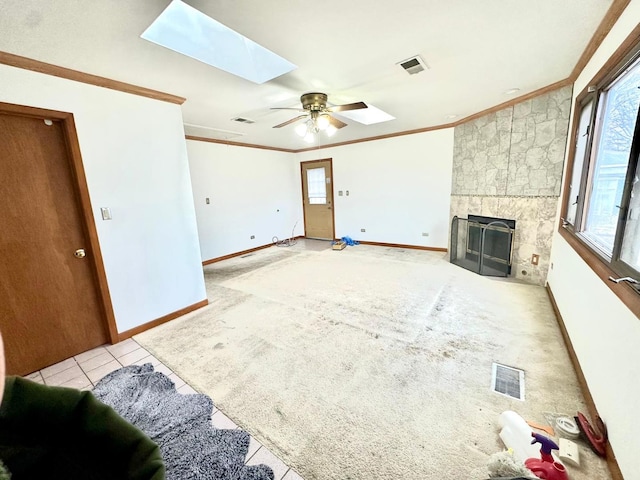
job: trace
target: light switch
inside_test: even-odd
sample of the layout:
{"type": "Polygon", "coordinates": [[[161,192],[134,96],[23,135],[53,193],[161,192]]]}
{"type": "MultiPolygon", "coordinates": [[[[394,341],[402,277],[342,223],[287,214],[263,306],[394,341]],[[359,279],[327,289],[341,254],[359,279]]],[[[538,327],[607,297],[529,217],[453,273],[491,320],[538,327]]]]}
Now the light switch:
{"type": "Polygon", "coordinates": [[[207,198],[205,200],[206,204],[210,204],[210,200],[209,197],[205,197],[207,198]]]}
{"type": "Polygon", "coordinates": [[[343,191],[339,191],[338,194],[339,196],[343,196],[343,191]]]}
{"type": "Polygon", "coordinates": [[[578,445],[570,440],[564,438],[560,438],[559,445],[559,458],[565,463],[578,467],[580,466],[579,453],[578,445]]]}
{"type": "Polygon", "coordinates": [[[112,218],[111,211],[110,213],[110,208],[106,207],[102,207],[101,210],[102,219],[105,220],[111,220],[112,218]]]}

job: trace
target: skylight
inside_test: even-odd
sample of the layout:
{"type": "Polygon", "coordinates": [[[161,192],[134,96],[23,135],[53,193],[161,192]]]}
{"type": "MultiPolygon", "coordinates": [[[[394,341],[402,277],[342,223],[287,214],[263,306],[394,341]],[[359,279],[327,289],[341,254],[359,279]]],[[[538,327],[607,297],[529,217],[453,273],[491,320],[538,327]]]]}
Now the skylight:
{"type": "Polygon", "coordinates": [[[367,104],[368,108],[364,109],[353,110],[338,112],[336,112],[337,114],[366,125],[381,123],[387,121],[393,120],[396,118],[391,115],[368,103],[367,104]]]}
{"type": "Polygon", "coordinates": [[[296,69],[297,66],[192,7],[179,0],[173,0],[154,22],[149,26],[140,37],[144,39],[256,83],[260,84],[296,69]]]}

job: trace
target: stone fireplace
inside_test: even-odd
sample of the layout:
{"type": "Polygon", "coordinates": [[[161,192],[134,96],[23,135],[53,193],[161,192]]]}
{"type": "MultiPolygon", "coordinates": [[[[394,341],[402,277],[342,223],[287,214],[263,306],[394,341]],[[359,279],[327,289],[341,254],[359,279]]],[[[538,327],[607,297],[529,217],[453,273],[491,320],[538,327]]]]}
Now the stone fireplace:
{"type": "Polygon", "coordinates": [[[454,151],[450,218],[466,219],[468,214],[514,220],[519,225],[513,233],[511,276],[534,284],[545,285],[561,183],[572,96],[571,87],[564,87],[456,126],[454,133],[454,151]],[[538,255],[538,264],[532,262],[532,255],[538,255]]]}

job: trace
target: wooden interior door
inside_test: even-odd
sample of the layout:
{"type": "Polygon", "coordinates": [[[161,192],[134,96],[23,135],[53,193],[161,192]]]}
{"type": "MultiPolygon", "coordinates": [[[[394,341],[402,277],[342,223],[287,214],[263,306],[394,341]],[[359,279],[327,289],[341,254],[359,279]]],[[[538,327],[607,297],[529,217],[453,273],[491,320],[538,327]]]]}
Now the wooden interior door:
{"type": "Polygon", "coordinates": [[[303,198],[303,204],[305,228],[305,236],[309,238],[331,240],[335,238],[333,199],[332,159],[325,159],[316,161],[302,162],[301,167],[303,198]]]}
{"type": "Polygon", "coordinates": [[[77,172],[71,161],[62,121],[20,115],[0,109],[0,196],[3,206],[0,210],[0,326],[4,339],[8,374],[27,374],[107,342],[108,336],[105,308],[101,303],[97,276],[91,258],[93,252],[87,237],[86,219],[81,213],[77,172]]]}

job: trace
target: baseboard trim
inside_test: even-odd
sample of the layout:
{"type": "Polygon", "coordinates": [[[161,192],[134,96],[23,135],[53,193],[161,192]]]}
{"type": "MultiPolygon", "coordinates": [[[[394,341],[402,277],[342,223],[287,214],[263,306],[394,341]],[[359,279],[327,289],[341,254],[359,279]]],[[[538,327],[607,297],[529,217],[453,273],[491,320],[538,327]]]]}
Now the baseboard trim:
{"type": "MultiPolygon", "coordinates": [[[[568,353],[572,364],[576,373],[581,390],[586,402],[590,417],[593,419],[598,415],[596,406],[587,384],[586,380],[570,338],[563,319],[550,286],[547,282],[546,289],[560,329],[568,353]]],[[[609,442],[606,446],[607,452],[607,463],[613,480],[624,480],[624,478],[618,464],[613,450],[609,442]]]]}
{"type": "MultiPolygon", "coordinates": [[[[359,243],[364,245],[383,246],[397,248],[401,248],[421,250],[430,251],[445,252],[449,251],[446,248],[421,246],[413,245],[389,243],[364,241],[359,241],[359,243]]],[[[263,249],[268,248],[274,245],[272,242],[264,245],[222,256],[203,261],[202,264],[204,266],[208,265],[232,258],[244,255],[263,249]]],[[[307,238],[303,236],[295,236],[293,240],[307,238]]]]}
{"type": "Polygon", "coordinates": [[[382,246],[398,248],[414,249],[419,250],[432,251],[443,252],[447,252],[448,250],[447,248],[437,247],[433,247],[413,245],[404,244],[388,243],[381,242],[363,241],[358,240],[359,243],[365,245],[382,246]]]}
{"type": "Polygon", "coordinates": [[[174,312],[168,314],[139,326],[121,333],[120,332],[118,338],[120,342],[133,336],[177,318],[188,313],[208,305],[208,298],[188,306],[174,312]]]}
{"type": "MultiPolygon", "coordinates": [[[[203,261],[202,264],[204,266],[215,263],[232,258],[244,255],[260,250],[268,248],[275,245],[274,243],[270,243],[264,245],[226,255],[219,257],[217,257],[203,261]]],[[[292,238],[295,240],[305,238],[304,236],[297,236],[292,238]]]]}

